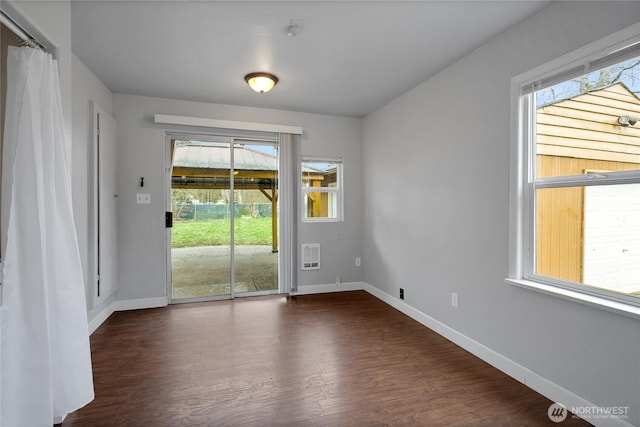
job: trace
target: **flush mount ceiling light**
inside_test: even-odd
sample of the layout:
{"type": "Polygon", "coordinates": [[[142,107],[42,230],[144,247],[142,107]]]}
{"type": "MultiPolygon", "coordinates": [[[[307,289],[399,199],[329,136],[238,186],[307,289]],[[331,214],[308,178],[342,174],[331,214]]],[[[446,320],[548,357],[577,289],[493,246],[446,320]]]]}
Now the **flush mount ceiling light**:
{"type": "Polygon", "coordinates": [[[251,88],[255,91],[259,93],[265,93],[271,90],[278,82],[278,78],[274,75],[268,73],[262,72],[254,72],[246,75],[244,79],[251,88]]]}

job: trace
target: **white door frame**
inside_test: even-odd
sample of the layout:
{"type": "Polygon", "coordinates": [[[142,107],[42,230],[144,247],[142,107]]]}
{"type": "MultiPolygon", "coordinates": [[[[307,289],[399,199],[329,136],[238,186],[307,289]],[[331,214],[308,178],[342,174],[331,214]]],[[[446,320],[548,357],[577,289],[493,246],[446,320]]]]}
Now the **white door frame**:
{"type": "MultiPolygon", "coordinates": [[[[266,136],[259,138],[251,136],[250,137],[219,135],[212,133],[196,133],[174,132],[166,131],[165,137],[165,212],[171,212],[171,194],[172,184],[171,179],[173,162],[172,155],[172,140],[178,139],[195,140],[210,142],[218,142],[228,144],[231,151],[231,174],[233,177],[233,161],[234,147],[237,142],[254,143],[266,143],[278,145],[278,138],[266,136]]],[[[230,263],[231,273],[231,283],[230,294],[218,296],[212,296],[193,298],[173,299],[172,292],[171,234],[171,228],[166,227],[165,231],[166,247],[166,290],[168,299],[171,304],[193,302],[232,299],[238,297],[247,297],[283,293],[283,283],[282,276],[279,271],[278,278],[278,289],[274,291],[243,292],[236,294],[234,287],[235,263],[234,250],[232,250],[230,263]]],[[[232,231],[230,245],[234,249],[234,215],[231,215],[231,226],[232,231]]],[[[278,256],[279,270],[282,263],[279,251],[278,256]]],[[[231,193],[233,196],[233,178],[231,184],[231,193]]],[[[286,245],[288,239],[280,239],[286,245]]],[[[280,215],[280,208],[277,213],[280,215]]]]}

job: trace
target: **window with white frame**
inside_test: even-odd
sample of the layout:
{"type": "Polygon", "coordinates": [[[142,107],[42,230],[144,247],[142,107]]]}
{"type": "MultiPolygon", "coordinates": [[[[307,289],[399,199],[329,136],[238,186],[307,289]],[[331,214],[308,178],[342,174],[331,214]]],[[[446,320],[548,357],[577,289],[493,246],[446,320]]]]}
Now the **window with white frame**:
{"type": "Polygon", "coordinates": [[[343,166],[342,159],[334,158],[303,157],[301,164],[302,185],[301,189],[302,209],[302,221],[307,222],[335,222],[342,221],[343,215],[342,170],[343,166]]]}
{"type": "Polygon", "coordinates": [[[640,36],[634,35],[580,59],[547,67],[554,71],[514,79],[518,108],[517,155],[512,158],[517,164],[517,190],[512,193],[517,218],[513,220],[517,256],[512,261],[510,278],[571,291],[633,306],[640,307],[640,36]]]}

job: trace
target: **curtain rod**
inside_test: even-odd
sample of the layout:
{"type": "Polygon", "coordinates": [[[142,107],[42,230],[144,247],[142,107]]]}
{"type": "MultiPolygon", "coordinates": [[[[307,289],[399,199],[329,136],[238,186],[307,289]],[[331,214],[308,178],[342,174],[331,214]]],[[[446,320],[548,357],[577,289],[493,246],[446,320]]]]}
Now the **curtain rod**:
{"type": "Polygon", "coordinates": [[[12,31],[17,37],[21,39],[23,44],[29,47],[34,48],[40,49],[46,51],[43,45],[37,41],[37,39],[29,34],[3,11],[0,11],[0,22],[12,31]]]}

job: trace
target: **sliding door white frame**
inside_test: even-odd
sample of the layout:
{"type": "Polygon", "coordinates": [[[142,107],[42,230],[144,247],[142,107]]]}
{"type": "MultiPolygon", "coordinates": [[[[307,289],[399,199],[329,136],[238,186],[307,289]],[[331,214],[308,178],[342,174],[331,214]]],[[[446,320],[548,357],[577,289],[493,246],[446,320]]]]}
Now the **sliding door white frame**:
{"type": "MultiPolygon", "coordinates": [[[[289,293],[295,289],[295,268],[296,262],[295,237],[297,228],[296,205],[295,195],[297,170],[295,157],[297,152],[294,136],[290,134],[276,134],[269,132],[262,132],[258,135],[254,132],[243,132],[236,130],[221,129],[211,133],[193,132],[175,132],[167,131],[165,139],[165,208],[167,212],[171,212],[171,190],[172,156],[171,141],[177,139],[195,139],[211,142],[229,143],[232,150],[235,142],[271,143],[277,145],[279,177],[278,202],[279,255],[278,259],[279,267],[278,293],[289,293]]],[[[166,228],[166,290],[169,300],[173,302],[192,302],[206,300],[201,298],[173,300],[171,285],[172,281],[171,272],[171,228],[166,228]]],[[[224,299],[232,298],[236,296],[232,289],[231,294],[220,297],[205,298],[207,300],[224,299]]],[[[262,292],[242,292],[241,296],[250,296],[265,294],[262,292]]],[[[234,265],[232,256],[231,267],[233,272],[234,265]]]]}

